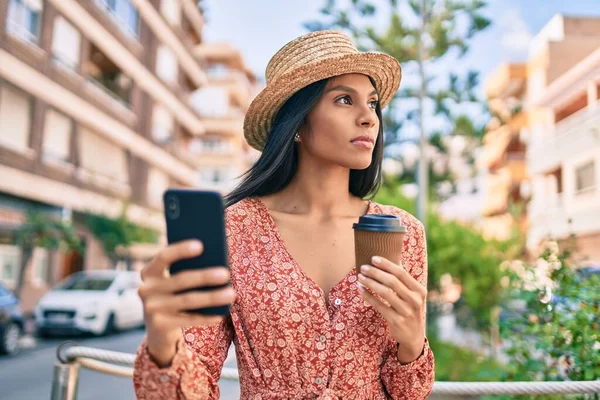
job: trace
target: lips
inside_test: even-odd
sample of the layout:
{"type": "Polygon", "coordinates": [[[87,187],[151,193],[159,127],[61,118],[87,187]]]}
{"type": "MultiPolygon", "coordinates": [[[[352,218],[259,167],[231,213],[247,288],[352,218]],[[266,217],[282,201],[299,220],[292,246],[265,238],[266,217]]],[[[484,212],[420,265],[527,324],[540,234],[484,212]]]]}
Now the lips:
{"type": "Polygon", "coordinates": [[[359,142],[368,142],[373,145],[375,142],[376,141],[372,138],[368,136],[362,135],[351,140],[352,143],[359,142]]]}
{"type": "Polygon", "coordinates": [[[353,139],[351,142],[354,145],[360,147],[364,149],[373,149],[375,141],[371,138],[363,135],[353,139]]]}
{"type": "Polygon", "coordinates": [[[356,140],[351,142],[353,145],[364,149],[373,149],[374,145],[373,142],[369,141],[360,140],[356,140]]]}

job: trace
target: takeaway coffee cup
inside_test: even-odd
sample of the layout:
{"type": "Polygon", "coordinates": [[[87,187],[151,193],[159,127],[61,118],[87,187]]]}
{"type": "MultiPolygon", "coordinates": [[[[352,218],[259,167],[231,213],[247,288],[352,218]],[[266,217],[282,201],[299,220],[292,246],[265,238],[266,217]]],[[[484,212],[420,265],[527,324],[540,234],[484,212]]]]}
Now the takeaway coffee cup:
{"type": "Polygon", "coordinates": [[[359,218],[358,222],[353,224],[355,243],[356,267],[356,272],[360,273],[360,266],[366,264],[371,264],[371,258],[376,255],[383,257],[398,264],[400,263],[400,258],[403,247],[404,237],[406,233],[406,227],[400,223],[400,219],[396,216],[392,215],[376,214],[368,214],[359,218]]]}

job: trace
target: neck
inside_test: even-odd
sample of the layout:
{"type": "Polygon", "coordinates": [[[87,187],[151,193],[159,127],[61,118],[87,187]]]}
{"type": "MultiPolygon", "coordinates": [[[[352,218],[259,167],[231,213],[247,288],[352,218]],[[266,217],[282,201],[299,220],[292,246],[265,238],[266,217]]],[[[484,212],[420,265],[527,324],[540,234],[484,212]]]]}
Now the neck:
{"type": "Polygon", "coordinates": [[[282,212],[305,215],[310,218],[325,219],[333,217],[345,217],[356,213],[356,207],[363,203],[361,199],[350,193],[349,188],[350,169],[337,165],[325,164],[306,160],[301,158],[295,175],[290,184],[277,195],[277,210],[282,212]]]}

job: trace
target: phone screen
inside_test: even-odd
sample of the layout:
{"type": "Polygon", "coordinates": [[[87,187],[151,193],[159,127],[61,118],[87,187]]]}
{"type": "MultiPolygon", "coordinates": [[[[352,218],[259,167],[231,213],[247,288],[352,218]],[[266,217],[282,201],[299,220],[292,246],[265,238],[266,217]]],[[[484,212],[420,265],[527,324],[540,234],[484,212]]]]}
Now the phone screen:
{"type": "MultiPolygon", "coordinates": [[[[218,192],[208,191],[177,189],[169,189],[163,194],[168,243],[172,244],[180,241],[193,239],[200,240],[203,244],[204,250],[200,256],[189,259],[180,260],[171,265],[169,269],[171,274],[176,274],[182,271],[221,266],[228,267],[227,247],[224,212],[224,203],[222,197],[218,192]]],[[[229,311],[229,306],[221,306],[189,311],[210,315],[226,315],[229,311]]],[[[224,286],[208,286],[192,289],[201,291],[212,290],[224,286]]]]}

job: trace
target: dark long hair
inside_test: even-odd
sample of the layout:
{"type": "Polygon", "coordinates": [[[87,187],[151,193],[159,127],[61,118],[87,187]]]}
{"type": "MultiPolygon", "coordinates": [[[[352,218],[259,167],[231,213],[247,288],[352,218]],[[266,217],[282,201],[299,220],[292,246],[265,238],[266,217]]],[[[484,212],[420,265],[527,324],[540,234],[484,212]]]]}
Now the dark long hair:
{"type": "MultiPolygon", "coordinates": [[[[294,137],[306,119],[307,115],[321,97],[329,79],[325,79],[309,85],[295,93],[280,109],[276,115],[262,153],[254,165],[240,177],[243,178],[240,184],[224,198],[225,206],[228,207],[248,197],[263,196],[279,192],[289,184],[297,170],[298,162],[298,151],[295,145],[294,137]]],[[[349,189],[352,194],[363,199],[372,199],[381,185],[381,168],[383,156],[383,125],[381,109],[377,102],[376,113],[379,120],[379,132],[373,152],[373,160],[369,167],[363,170],[350,170],[349,189]]],[[[376,84],[371,80],[374,87],[376,84]]]]}

